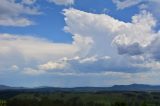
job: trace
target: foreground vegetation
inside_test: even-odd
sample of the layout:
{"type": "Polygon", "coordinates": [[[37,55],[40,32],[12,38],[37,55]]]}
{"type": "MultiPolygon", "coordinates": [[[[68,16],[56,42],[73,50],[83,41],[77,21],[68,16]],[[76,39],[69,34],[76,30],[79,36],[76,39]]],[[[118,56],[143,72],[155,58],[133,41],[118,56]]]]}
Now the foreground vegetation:
{"type": "Polygon", "coordinates": [[[47,93],[31,93],[9,92],[1,92],[0,95],[0,101],[3,101],[3,104],[0,104],[0,106],[160,106],[160,93],[155,92],[103,92],[89,93],[71,92],[65,92],[47,93]]]}

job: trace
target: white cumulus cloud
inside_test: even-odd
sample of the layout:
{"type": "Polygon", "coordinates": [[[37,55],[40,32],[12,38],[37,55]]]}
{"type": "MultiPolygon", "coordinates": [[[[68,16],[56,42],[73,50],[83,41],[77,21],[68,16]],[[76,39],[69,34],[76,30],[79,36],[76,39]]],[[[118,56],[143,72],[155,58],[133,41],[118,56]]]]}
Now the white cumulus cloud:
{"type": "MultiPolygon", "coordinates": [[[[25,15],[36,15],[40,14],[39,10],[37,8],[24,5],[24,3],[23,5],[24,1],[20,2],[16,2],[15,0],[0,0],[1,4],[0,2],[0,26],[16,26],[21,27],[28,26],[34,24],[34,22],[33,22],[26,17],[22,16],[25,15]]],[[[25,1],[25,3],[29,3],[29,1],[25,1]]]]}
{"type": "Polygon", "coordinates": [[[49,0],[47,1],[52,2],[58,5],[67,5],[65,6],[70,5],[74,4],[74,0],[49,0]]]}

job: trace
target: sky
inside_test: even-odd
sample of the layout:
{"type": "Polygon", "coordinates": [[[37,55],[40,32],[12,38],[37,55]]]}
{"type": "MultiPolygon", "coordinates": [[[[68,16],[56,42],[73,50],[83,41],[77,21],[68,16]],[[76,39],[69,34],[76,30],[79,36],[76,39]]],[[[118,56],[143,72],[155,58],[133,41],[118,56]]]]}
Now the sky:
{"type": "Polygon", "coordinates": [[[13,86],[34,87],[42,86],[61,87],[106,87],[114,85],[124,85],[136,83],[139,84],[143,84],[160,85],[160,29],[160,12],[159,8],[160,4],[160,0],[0,0],[0,84],[13,86]]]}

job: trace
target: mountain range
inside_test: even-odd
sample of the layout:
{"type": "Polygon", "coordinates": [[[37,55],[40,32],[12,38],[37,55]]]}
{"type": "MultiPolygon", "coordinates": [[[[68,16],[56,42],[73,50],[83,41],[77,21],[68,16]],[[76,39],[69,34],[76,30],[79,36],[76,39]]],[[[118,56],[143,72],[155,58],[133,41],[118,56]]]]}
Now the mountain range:
{"type": "Polygon", "coordinates": [[[33,88],[17,87],[13,87],[4,85],[0,85],[0,91],[13,90],[18,91],[22,91],[37,92],[94,92],[109,91],[158,91],[156,92],[160,91],[160,86],[156,85],[158,86],[149,85],[141,84],[133,84],[129,85],[115,85],[111,87],[80,87],[70,88],[66,88],[50,87],[39,87],[33,88]]]}

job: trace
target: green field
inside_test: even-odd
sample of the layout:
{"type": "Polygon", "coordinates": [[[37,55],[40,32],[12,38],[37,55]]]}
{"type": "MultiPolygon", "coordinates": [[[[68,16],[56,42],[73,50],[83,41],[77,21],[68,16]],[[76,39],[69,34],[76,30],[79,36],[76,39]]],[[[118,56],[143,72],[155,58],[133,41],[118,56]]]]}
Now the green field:
{"type": "Polygon", "coordinates": [[[2,103],[0,106],[160,106],[160,93],[155,92],[99,92],[93,93],[73,92],[45,93],[32,93],[6,92],[2,92],[4,93],[0,93],[0,100],[4,102],[5,101],[6,103],[2,105],[2,103]]]}

